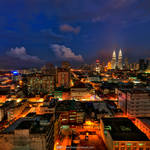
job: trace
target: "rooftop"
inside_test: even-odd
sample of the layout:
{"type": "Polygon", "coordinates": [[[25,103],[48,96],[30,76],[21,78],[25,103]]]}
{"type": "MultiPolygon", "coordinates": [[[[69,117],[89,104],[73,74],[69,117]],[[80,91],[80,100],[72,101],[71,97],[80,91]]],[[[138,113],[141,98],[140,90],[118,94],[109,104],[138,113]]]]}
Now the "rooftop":
{"type": "Polygon", "coordinates": [[[17,129],[30,129],[33,123],[33,121],[29,120],[25,120],[21,122],[16,128],[17,129]]]}
{"type": "Polygon", "coordinates": [[[137,118],[139,119],[148,127],[150,128],[150,117],[139,117],[141,118],[137,118]]]}
{"type": "Polygon", "coordinates": [[[102,120],[104,124],[105,128],[108,128],[105,130],[108,130],[111,135],[112,139],[116,141],[149,141],[149,140],[146,135],[137,128],[132,122],[132,121],[127,118],[103,118],[102,120]]]}
{"type": "Polygon", "coordinates": [[[56,112],[63,111],[69,111],[74,110],[79,111],[83,111],[84,108],[83,103],[82,103],[78,101],[70,100],[66,100],[64,101],[58,102],[56,108],[56,112]]]}
{"type": "Polygon", "coordinates": [[[36,115],[36,113],[32,112],[30,113],[25,117],[35,117],[36,115]]]}

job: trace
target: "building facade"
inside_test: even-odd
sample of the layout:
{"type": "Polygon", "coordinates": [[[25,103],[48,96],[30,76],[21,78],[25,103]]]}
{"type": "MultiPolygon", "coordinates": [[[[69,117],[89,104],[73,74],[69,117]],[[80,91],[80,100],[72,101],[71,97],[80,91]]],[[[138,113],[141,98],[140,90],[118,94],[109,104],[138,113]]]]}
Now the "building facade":
{"type": "MultiPolygon", "coordinates": [[[[32,150],[53,150],[54,144],[54,123],[53,119],[51,119],[48,121],[42,119],[39,121],[38,122],[34,120],[24,119],[25,120],[21,120],[21,122],[17,125],[15,129],[13,129],[13,126],[11,131],[5,131],[5,133],[1,133],[0,136],[0,150],[32,150]]],[[[47,120],[47,117],[46,118],[47,120]]]]}
{"type": "Polygon", "coordinates": [[[116,69],[117,64],[116,63],[116,52],[114,50],[113,53],[111,63],[111,67],[112,69],[116,69]]]}
{"type": "Polygon", "coordinates": [[[133,117],[150,117],[150,90],[145,88],[143,89],[139,89],[135,88],[133,89],[129,89],[123,90],[123,89],[118,91],[118,102],[119,106],[128,116],[133,117]]]}
{"type": "Polygon", "coordinates": [[[58,68],[57,71],[57,87],[71,88],[70,87],[70,71],[67,69],[62,68],[58,68]]]}
{"type": "Polygon", "coordinates": [[[31,94],[32,92],[35,93],[45,92],[52,93],[54,91],[55,85],[55,75],[38,74],[37,74],[32,75],[28,76],[28,90],[31,94]]]}

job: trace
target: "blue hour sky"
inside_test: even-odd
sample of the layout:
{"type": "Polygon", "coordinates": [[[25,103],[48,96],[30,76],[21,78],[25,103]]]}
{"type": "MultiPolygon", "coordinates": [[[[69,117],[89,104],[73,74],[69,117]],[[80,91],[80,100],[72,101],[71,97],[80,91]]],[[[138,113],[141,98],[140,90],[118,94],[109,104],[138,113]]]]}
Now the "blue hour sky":
{"type": "Polygon", "coordinates": [[[124,58],[128,57],[130,61],[137,61],[141,58],[146,58],[150,56],[150,0],[1,0],[0,5],[0,67],[20,67],[37,66],[46,62],[51,62],[58,65],[62,60],[67,60],[73,63],[93,63],[98,58],[101,62],[104,61],[110,60],[113,49],[117,49],[122,48],[124,58]]]}

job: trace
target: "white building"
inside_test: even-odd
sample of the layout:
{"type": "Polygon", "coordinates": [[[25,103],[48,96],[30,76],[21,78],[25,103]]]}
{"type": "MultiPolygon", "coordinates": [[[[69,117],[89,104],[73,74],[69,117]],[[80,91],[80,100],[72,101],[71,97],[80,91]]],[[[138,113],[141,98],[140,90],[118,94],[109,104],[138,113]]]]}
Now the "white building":
{"type": "Polygon", "coordinates": [[[133,89],[127,89],[129,90],[120,89],[118,92],[118,102],[119,106],[128,116],[133,117],[150,117],[150,89],[145,88],[143,89],[135,88],[133,89]]]}
{"type": "Polygon", "coordinates": [[[111,68],[113,69],[116,69],[116,52],[114,50],[113,52],[111,64],[111,68]]]}
{"type": "Polygon", "coordinates": [[[122,62],[122,50],[120,48],[118,56],[118,66],[117,64],[118,69],[121,69],[119,70],[123,69],[122,62]]]}

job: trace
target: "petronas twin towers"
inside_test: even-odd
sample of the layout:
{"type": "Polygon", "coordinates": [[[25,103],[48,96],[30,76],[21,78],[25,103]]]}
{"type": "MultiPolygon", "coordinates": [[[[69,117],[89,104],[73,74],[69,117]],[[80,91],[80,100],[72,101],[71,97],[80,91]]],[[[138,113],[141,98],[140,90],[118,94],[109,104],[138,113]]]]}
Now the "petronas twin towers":
{"type": "Polygon", "coordinates": [[[113,52],[111,64],[112,69],[116,69],[117,68],[121,70],[123,68],[122,63],[122,51],[120,48],[118,56],[118,62],[116,59],[116,54],[115,49],[113,52]]]}

